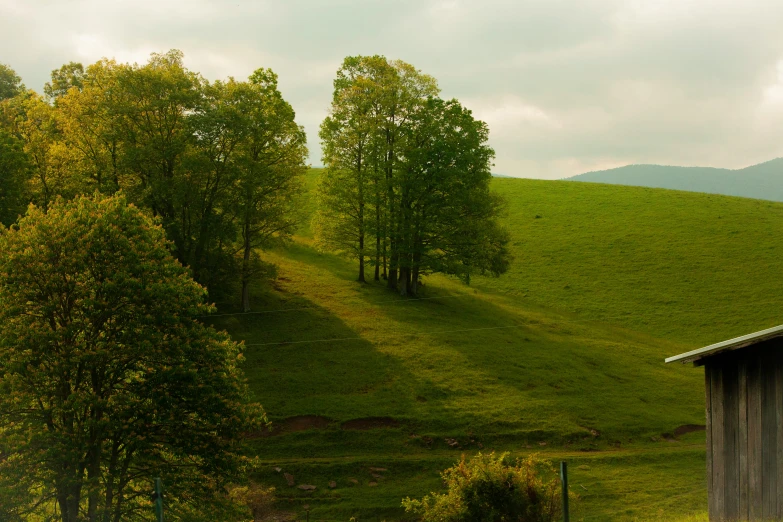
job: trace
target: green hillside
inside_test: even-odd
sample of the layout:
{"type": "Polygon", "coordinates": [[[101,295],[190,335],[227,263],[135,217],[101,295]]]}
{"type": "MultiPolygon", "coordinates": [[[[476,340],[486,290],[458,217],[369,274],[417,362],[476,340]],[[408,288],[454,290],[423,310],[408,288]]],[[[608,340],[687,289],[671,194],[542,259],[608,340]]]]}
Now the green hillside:
{"type": "Polygon", "coordinates": [[[712,343],[782,323],[783,293],[783,239],[783,203],[635,187],[526,180],[495,179],[494,188],[509,199],[508,226],[513,231],[516,260],[510,272],[500,279],[476,281],[476,288],[495,291],[512,298],[522,306],[539,305],[609,324],[618,325],[659,338],[694,346],[712,343]]]}
{"type": "Polygon", "coordinates": [[[783,201],[783,158],[778,158],[763,163],[736,170],[704,167],[687,167],[652,165],[630,165],[613,169],[584,173],[568,179],[574,181],[594,182],[700,192],[779,201],[783,201]]]}
{"type": "MultiPolygon", "coordinates": [[[[575,520],[664,520],[705,509],[704,434],[688,427],[703,424],[702,373],[696,368],[663,365],[665,356],[777,323],[782,240],[775,232],[783,223],[783,204],[641,188],[497,178],[493,186],[509,199],[507,222],[513,234],[515,261],[511,272],[497,279],[476,278],[470,288],[442,276],[426,278],[422,299],[401,299],[378,283],[357,285],[354,263],[313,249],[307,226],[289,247],[264,254],[265,260],[278,266],[273,280],[254,289],[253,314],[222,315],[210,321],[246,342],[246,369],[253,392],[269,412],[275,431],[252,439],[252,448],[263,464],[259,479],[277,487],[280,508],[304,519],[303,505],[310,505],[313,520],[389,520],[402,518],[401,497],[422,495],[441,486],[437,473],[465,454],[503,449],[519,455],[537,450],[553,460],[568,459],[574,491],[580,495],[575,520]],[[292,473],[297,483],[318,486],[311,494],[287,485],[283,473],[292,473]]],[[[304,215],[313,212],[312,200],[301,204],[304,215]]],[[[233,304],[222,304],[220,314],[233,314],[233,304]]],[[[312,170],[308,187],[319,172],[312,170]]]]}

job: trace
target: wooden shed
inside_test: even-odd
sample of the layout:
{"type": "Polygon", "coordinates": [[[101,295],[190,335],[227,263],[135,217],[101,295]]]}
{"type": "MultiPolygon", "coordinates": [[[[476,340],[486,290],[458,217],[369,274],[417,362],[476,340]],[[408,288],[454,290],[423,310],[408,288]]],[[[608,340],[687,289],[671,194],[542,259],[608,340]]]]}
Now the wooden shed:
{"type": "Polygon", "coordinates": [[[709,521],[783,520],[783,326],[779,326],[667,358],[666,362],[692,363],[705,368],[706,426],[706,451],[709,521]]]}

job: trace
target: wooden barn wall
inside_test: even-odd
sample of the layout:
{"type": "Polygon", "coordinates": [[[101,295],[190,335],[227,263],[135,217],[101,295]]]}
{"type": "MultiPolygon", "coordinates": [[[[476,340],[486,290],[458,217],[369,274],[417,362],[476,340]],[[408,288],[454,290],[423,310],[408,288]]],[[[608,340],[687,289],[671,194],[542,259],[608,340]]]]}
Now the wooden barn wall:
{"type": "Polygon", "coordinates": [[[707,414],[707,478],[709,493],[709,517],[711,521],[759,520],[767,521],[783,520],[783,341],[778,339],[746,349],[705,359],[705,382],[707,414]]]}

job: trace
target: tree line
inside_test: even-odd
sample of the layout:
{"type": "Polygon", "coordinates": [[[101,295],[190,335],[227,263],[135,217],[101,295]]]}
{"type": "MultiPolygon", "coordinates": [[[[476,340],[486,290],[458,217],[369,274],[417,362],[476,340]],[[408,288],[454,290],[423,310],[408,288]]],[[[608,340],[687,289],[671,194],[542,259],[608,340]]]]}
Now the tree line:
{"type": "Polygon", "coordinates": [[[72,62],[52,72],[52,80],[44,88],[45,96],[25,89],[11,70],[0,71],[0,93],[7,98],[0,104],[0,172],[4,180],[0,195],[0,220],[6,224],[13,222],[29,201],[45,209],[58,197],[71,198],[79,194],[123,192],[131,202],[150,211],[161,220],[175,257],[192,271],[193,277],[214,293],[240,282],[243,309],[249,310],[249,283],[261,270],[256,249],[289,237],[297,225],[296,200],[300,193],[307,154],[305,130],[295,122],[295,112],[278,90],[277,77],[270,69],[258,69],[245,81],[229,80],[210,82],[184,66],[182,52],[154,53],[146,65],[122,64],[105,58],[87,67],[72,62]]]}
{"type": "MultiPolygon", "coordinates": [[[[176,520],[240,520],[255,490],[238,488],[253,465],[243,453],[243,439],[266,424],[264,409],[252,402],[239,365],[241,346],[204,324],[201,318],[215,309],[204,298],[240,286],[243,311],[250,308],[249,286],[262,270],[258,250],[291,237],[298,225],[307,150],[304,131],[278,88],[277,77],[270,69],[259,68],[246,80],[209,81],[184,66],[182,53],[175,50],[132,65],[104,59],[86,67],[73,61],[54,71],[42,94],[26,89],[12,69],[0,64],[0,519],[23,520],[35,516],[67,522],[149,519],[148,479],[162,474],[169,478],[168,500],[176,520]]],[[[423,275],[439,271],[468,281],[476,273],[502,274],[510,262],[507,233],[496,223],[503,204],[489,189],[491,160],[487,126],[456,100],[441,100],[436,80],[408,64],[378,56],[347,57],[337,72],[331,109],[320,130],[325,168],[319,177],[314,228],[318,244],[358,260],[358,280],[366,283],[365,267],[374,267],[374,279],[405,295],[417,295],[423,275]]]]}
{"type": "Polygon", "coordinates": [[[468,283],[473,273],[501,274],[506,271],[511,258],[507,249],[508,235],[496,222],[503,202],[490,191],[492,150],[488,145],[488,127],[457,101],[440,99],[436,80],[402,61],[391,61],[382,56],[347,57],[337,73],[331,109],[320,128],[325,169],[318,186],[319,210],[313,225],[320,245],[349,254],[358,261],[358,281],[366,282],[366,265],[374,267],[374,280],[386,279],[388,287],[397,290],[403,295],[416,295],[423,274],[438,272],[458,276],[468,283]]]}

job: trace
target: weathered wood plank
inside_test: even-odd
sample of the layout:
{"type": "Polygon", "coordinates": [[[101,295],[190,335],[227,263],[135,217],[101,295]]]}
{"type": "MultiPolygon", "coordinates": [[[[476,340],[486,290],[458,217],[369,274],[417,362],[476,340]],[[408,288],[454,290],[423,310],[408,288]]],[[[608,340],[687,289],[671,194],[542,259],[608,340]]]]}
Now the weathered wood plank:
{"type": "Polygon", "coordinates": [[[762,427],[761,408],[761,390],[762,382],[760,361],[751,357],[748,361],[748,474],[749,496],[748,500],[749,514],[749,521],[755,521],[762,520],[762,440],[761,431],[762,427]]]}
{"type": "Polygon", "coordinates": [[[713,425],[712,420],[711,394],[712,390],[711,384],[712,366],[708,364],[704,366],[705,378],[705,403],[706,449],[706,473],[708,497],[708,515],[710,520],[717,520],[717,513],[713,489],[713,457],[712,434],[713,425]]]}
{"type": "Polygon", "coordinates": [[[713,462],[712,489],[714,498],[715,520],[725,520],[726,516],[725,505],[725,470],[724,431],[723,427],[724,419],[723,369],[720,365],[716,365],[712,368],[711,387],[711,398],[713,429],[712,434],[713,462]]]}
{"type": "Polygon", "coordinates": [[[779,351],[775,352],[775,359],[774,363],[775,369],[776,428],[776,446],[777,452],[776,465],[777,475],[776,480],[777,520],[783,520],[783,352],[779,351]]]}
{"type": "Polygon", "coordinates": [[[766,352],[762,357],[762,366],[763,370],[762,377],[763,382],[762,397],[762,470],[763,486],[762,515],[765,520],[774,520],[777,515],[777,468],[776,464],[777,456],[777,420],[775,390],[775,376],[774,359],[766,352]]]}
{"type": "Polygon", "coordinates": [[[723,400],[724,416],[723,427],[724,490],[725,519],[734,521],[739,519],[739,500],[738,441],[739,423],[738,400],[739,396],[738,383],[738,373],[736,365],[725,365],[723,369],[723,400]]]}
{"type": "Polygon", "coordinates": [[[739,498],[739,520],[747,520],[749,517],[749,509],[748,505],[749,499],[748,440],[748,392],[747,373],[748,369],[747,360],[743,359],[738,364],[738,450],[739,498]]]}

